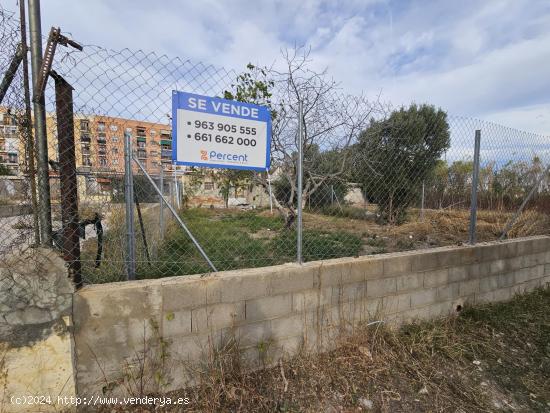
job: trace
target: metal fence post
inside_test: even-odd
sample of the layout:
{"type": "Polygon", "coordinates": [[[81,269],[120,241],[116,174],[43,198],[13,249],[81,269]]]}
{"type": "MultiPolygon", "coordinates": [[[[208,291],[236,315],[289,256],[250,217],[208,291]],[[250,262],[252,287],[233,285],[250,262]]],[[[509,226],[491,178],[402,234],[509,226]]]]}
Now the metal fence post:
{"type": "MultiPolygon", "coordinates": [[[[35,135],[37,151],[37,168],[39,200],[39,215],[41,228],[40,232],[42,245],[50,246],[52,234],[51,209],[49,178],[48,151],[46,129],[45,99],[43,96],[38,101],[33,101],[35,135]]],[[[42,61],[42,39],[40,9],[40,0],[28,0],[31,60],[32,75],[35,97],[37,92],[37,87],[42,61]]]]}
{"type": "Polygon", "coordinates": [[[302,200],[303,178],[303,108],[302,103],[300,100],[298,103],[298,151],[297,174],[297,262],[301,264],[303,260],[302,255],[302,200]]]}
{"type": "Polygon", "coordinates": [[[422,184],[421,203],[421,209],[420,220],[423,221],[424,221],[425,209],[425,181],[423,181],[422,184]]]}
{"type": "Polygon", "coordinates": [[[125,133],[124,138],[125,179],[125,195],[126,217],[126,235],[127,243],[126,247],[127,251],[126,256],[126,260],[127,280],[135,280],[135,242],[134,219],[134,195],[132,169],[132,154],[131,133],[125,133]]]}
{"type": "Polygon", "coordinates": [[[62,247],[65,261],[67,261],[72,279],[77,288],[82,287],[80,242],[78,204],[78,185],[76,171],[76,161],[74,135],[73,87],[53,71],[51,74],[55,81],[57,127],[58,135],[59,169],[61,201],[62,237],[62,247]]]}
{"type": "Polygon", "coordinates": [[[31,201],[33,209],[33,227],[36,246],[40,244],[40,228],[38,212],[38,200],[36,184],[35,151],[34,139],[32,131],[32,120],[28,58],[28,52],[26,26],[25,2],[22,0],[20,2],[20,23],[21,43],[23,50],[23,74],[24,96],[25,104],[24,127],[26,154],[28,165],[27,171],[29,176],[31,196],[31,201]]]}
{"type": "Polygon", "coordinates": [[[476,232],[477,210],[477,194],[479,175],[480,142],[481,134],[481,130],[475,130],[475,138],[473,172],[472,178],[471,199],[470,215],[469,236],[469,243],[473,246],[476,242],[476,232]]]}
{"type": "Polygon", "coordinates": [[[161,241],[164,237],[164,204],[163,200],[164,190],[164,174],[162,165],[161,164],[160,175],[160,179],[159,186],[161,193],[160,195],[159,193],[159,219],[160,235],[161,241]]]}

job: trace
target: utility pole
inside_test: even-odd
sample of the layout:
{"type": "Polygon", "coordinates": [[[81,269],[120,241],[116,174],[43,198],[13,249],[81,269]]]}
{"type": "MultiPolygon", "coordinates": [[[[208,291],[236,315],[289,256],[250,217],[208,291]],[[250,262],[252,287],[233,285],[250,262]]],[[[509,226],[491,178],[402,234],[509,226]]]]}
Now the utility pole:
{"type": "MultiPolygon", "coordinates": [[[[41,244],[45,246],[51,246],[52,234],[51,209],[49,178],[48,153],[46,125],[45,99],[43,95],[38,99],[33,98],[34,118],[34,124],[37,154],[37,168],[39,203],[39,213],[41,244]]],[[[33,88],[33,95],[36,98],[38,81],[40,77],[40,70],[42,63],[42,38],[40,8],[40,0],[28,0],[31,61],[33,88]]]]}
{"type": "Polygon", "coordinates": [[[31,199],[33,210],[33,221],[35,244],[40,246],[40,228],[38,212],[38,203],[36,182],[35,151],[34,139],[32,131],[32,119],[29,74],[28,53],[26,26],[25,2],[20,0],[20,22],[21,44],[23,52],[23,78],[25,106],[24,123],[23,121],[24,129],[25,143],[28,167],[27,172],[29,176],[31,195],[31,199]]]}

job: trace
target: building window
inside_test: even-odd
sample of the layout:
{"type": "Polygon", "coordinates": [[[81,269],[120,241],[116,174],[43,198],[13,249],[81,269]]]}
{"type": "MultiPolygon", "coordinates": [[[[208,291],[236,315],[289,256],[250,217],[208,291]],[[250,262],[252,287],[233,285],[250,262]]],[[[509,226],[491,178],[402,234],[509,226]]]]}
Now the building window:
{"type": "Polygon", "coordinates": [[[110,126],[110,130],[114,132],[116,132],[118,130],[118,126],[114,124],[111,124],[110,126]]]}
{"type": "Polygon", "coordinates": [[[12,153],[8,153],[8,163],[18,163],[18,154],[12,153]]]}
{"type": "Polygon", "coordinates": [[[214,190],[214,183],[212,182],[205,182],[204,185],[204,190],[209,191],[214,190]]]}
{"type": "Polygon", "coordinates": [[[107,158],[104,156],[99,156],[99,165],[102,167],[106,167],[108,165],[107,162],[107,158]]]}
{"type": "Polygon", "coordinates": [[[82,165],[85,166],[92,166],[91,157],[92,156],[83,154],[82,159],[82,165]]]}
{"type": "Polygon", "coordinates": [[[105,122],[98,122],[97,125],[97,131],[100,132],[105,132],[105,122]]]}
{"type": "Polygon", "coordinates": [[[119,141],[119,137],[115,136],[114,135],[111,139],[113,143],[115,143],[119,141]]]}
{"type": "Polygon", "coordinates": [[[91,141],[90,134],[88,133],[81,133],[81,134],[80,138],[82,142],[89,142],[91,141]]]}
{"type": "Polygon", "coordinates": [[[150,130],[150,134],[153,138],[156,134],[156,131],[153,129],[150,130]]]}
{"type": "Polygon", "coordinates": [[[85,155],[90,155],[90,145],[88,144],[82,144],[82,154],[85,155]]]}
{"type": "Polygon", "coordinates": [[[111,150],[113,155],[115,155],[119,153],[118,148],[112,148],[112,150],[111,150]]]}
{"type": "Polygon", "coordinates": [[[145,150],[138,150],[137,153],[139,159],[145,159],[147,158],[147,154],[145,150]]]}
{"type": "Polygon", "coordinates": [[[90,130],[89,127],[89,120],[80,120],[80,131],[88,132],[90,130]]]}

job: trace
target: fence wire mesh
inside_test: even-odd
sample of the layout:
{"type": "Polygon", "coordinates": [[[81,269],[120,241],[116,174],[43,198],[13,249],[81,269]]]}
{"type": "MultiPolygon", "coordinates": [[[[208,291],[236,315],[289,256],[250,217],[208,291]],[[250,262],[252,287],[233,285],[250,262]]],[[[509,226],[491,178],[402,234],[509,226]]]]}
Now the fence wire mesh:
{"type": "MultiPolygon", "coordinates": [[[[297,166],[299,153],[298,102],[303,103],[303,190],[303,261],[374,254],[465,243],[468,239],[472,185],[475,130],[481,130],[481,148],[477,206],[477,240],[486,241],[500,239],[509,222],[508,237],[549,233],[549,138],[470,118],[454,116],[428,105],[412,105],[400,108],[360,95],[346,95],[326,73],[313,72],[308,57],[301,49],[284,55],[279,71],[250,65],[234,71],[199,62],[128,49],[117,51],[90,45],[79,51],[58,47],[52,69],[63,79],[49,78],[45,94],[47,137],[54,245],[82,275],[85,283],[119,281],[127,279],[127,242],[124,141],[130,139],[134,155],[152,178],[154,186],[132,161],[135,257],[136,278],[150,278],[210,272],[209,266],[156,191],[155,185],[195,237],[218,271],[296,262],[297,244],[297,166]],[[256,172],[176,166],[172,161],[171,98],[172,89],[269,105],[273,122],[272,165],[267,172],[256,172]],[[72,97],[73,117],[67,111],[72,97]]],[[[20,66],[0,108],[0,205],[3,230],[0,237],[2,259],[36,244],[37,218],[41,205],[33,209],[32,171],[29,167],[29,142],[26,126],[23,74],[20,66]]],[[[18,20],[0,9],[0,73],[4,77],[20,42],[18,20]]]]}

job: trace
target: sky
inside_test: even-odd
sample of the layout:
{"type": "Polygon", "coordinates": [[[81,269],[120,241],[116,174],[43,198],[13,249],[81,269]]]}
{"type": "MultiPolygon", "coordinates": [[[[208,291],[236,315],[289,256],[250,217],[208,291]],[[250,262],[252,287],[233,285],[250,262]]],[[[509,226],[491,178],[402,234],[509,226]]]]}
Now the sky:
{"type": "MultiPolygon", "coordinates": [[[[550,0],[437,0],[433,1],[379,0],[247,0],[158,1],[144,0],[42,0],[42,22],[44,34],[54,24],[83,44],[94,44],[116,49],[130,48],[193,59],[242,71],[248,62],[268,66],[281,64],[281,50],[299,45],[311,48],[311,64],[318,70],[326,69],[346,92],[356,93],[361,91],[397,105],[414,102],[435,104],[456,115],[472,116],[523,130],[550,135],[550,0]]],[[[3,6],[16,11],[16,0],[7,0],[3,6]]]]}

